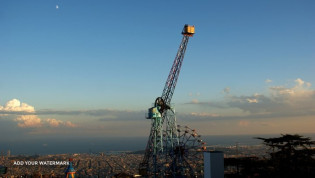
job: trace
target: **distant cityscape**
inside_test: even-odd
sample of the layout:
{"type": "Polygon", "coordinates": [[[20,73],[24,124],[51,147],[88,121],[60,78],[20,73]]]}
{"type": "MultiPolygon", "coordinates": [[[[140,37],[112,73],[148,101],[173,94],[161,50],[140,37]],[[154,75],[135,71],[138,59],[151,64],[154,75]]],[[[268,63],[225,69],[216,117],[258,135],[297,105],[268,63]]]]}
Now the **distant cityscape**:
{"type": "MultiPolygon", "coordinates": [[[[65,177],[65,172],[67,168],[67,165],[15,165],[15,161],[35,163],[33,161],[48,161],[55,162],[68,161],[69,158],[73,158],[73,166],[76,172],[76,177],[91,177],[95,178],[102,177],[117,177],[124,176],[135,177],[139,174],[138,172],[139,164],[142,160],[144,151],[130,152],[132,151],[115,151],[95,153],[67,154],[41,155],[11,155],[11,151],[9,149],[5,155],[2,151],[0,165],[7,166],[7,173],[0,176],[1,177],[65,177]]],[[[266,147],[262,145],[244,145],[236,144],[232,146],[207,146],[207,150],[224,151],[224,158],[251,157],[263,157],[266,152],[266,147]]],[[[231,171],[231,167],[230,169],[225,171],[231,171]]]]}

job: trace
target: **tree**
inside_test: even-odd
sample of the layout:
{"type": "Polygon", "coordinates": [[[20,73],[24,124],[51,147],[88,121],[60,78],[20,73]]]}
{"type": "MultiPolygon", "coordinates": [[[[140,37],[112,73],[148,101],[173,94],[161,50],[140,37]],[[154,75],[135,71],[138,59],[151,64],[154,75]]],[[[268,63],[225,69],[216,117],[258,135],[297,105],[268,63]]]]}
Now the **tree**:
{"type": "Polygon", "coordinates": [[[272,172],[274,177],[315,177],[315,161],[313,157],[315,154],[315,149],[312,148],[315,144],[310,138],[295,134],[296,135],[285,134],[280,137],[272,138],[264,138],[258,137],[257,139],[263,140],[264,144],[269,147],[270,153],[270,161],[269,165],[272,166],[267,170],[272,172]]]}

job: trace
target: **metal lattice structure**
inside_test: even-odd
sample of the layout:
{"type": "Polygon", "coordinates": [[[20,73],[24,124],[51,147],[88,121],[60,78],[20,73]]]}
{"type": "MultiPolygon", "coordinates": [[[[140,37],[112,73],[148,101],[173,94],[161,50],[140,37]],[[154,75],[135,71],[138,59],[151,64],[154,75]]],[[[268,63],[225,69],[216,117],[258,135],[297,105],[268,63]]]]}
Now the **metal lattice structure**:
{"type": "Polygon", "coordinates": [[[184,57],[189,38],[193,36],[194,32],[194,26],[185,25],[182,32],[183,38],[169,74],[161,97],[158,97],[155,101],[154,107],[149,108],[147,119],[151,119],[151,127],[150,134],[143,160],[139,167],[139,172],[142,176],[149,177],[202,177],[203,175],[201,168],[202,162],[202,152],[205,148],[204,144],[197,133],[187,127],[181,127],[176,124],[175,108],[171,106],[171,101],[176,85],[184,57]]]}

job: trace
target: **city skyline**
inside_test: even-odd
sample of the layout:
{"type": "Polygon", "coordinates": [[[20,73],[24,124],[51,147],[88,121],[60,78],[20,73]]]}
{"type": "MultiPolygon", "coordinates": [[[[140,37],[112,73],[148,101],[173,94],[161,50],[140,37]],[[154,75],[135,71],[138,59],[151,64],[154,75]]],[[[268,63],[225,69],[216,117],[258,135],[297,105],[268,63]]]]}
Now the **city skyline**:
{"type": "Polygon", "coordinates": [[[55,1],[0,1],[0,34],[0,46],[0,134],[15,139],[60,136],[109,137],[123,137],[148,136],[151,122],[144,117],[147,110],[161,93],[182,37],[180,33],[185,24],[195,25],[196,35],[190,39],[174,96],[172,100],[176,107],[178,124],[186,125],[197,130],[201,135],[264,134],[295,133],[314,133],[315,115],[314,65],[315,37],[314,11],[315,3],[311,1],[275,1],[254,2],[250,1],[226,2],[217,1],[192,3],[188,1],[180,2],[169,2],[123,1],[117,2],[57,0],[55,1]]]}

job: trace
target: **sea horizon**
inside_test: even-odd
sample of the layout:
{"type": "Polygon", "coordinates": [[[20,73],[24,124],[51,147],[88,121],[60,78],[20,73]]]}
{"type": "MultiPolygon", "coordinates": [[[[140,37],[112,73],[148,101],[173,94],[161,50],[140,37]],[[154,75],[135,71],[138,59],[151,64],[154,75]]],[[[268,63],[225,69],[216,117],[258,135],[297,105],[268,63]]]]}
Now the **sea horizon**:
{"type": "MultiPolygon", "coordinates": [[[[11,155],[37,155],[60,154],[88,153],[94,153],[120,151],[138,151],[145,150],[148,138],[149,137],[142,137],[117,137],[116,138],[110,137],[61,137],[37,138],[22,140],[2,140],[0,146],[0,150],[6,156],[9,149],[11,155]]],[[[278,137],[282,135],[278,134],[252,134],[250,135],[205,135],[200,137],[205,143],[206,141],[206,146],[233,146],[237,144],[240,145],[258,145],[263,144],[261,140],[254,138],[257,137],[269,138],[272,137],[278,137]]],[[[306,137],[310,137],[313,141],[315,138],[315,133],[305,133],[303,134],[298,134],[306,137]]]]}

